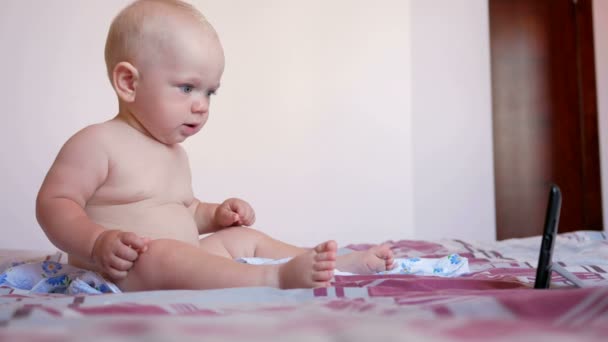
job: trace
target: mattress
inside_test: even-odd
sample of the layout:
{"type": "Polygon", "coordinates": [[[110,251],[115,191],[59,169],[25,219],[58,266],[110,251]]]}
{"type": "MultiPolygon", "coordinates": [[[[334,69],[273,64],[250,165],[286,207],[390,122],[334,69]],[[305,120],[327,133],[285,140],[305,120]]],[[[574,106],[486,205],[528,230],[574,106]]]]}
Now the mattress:
{"type": "MultiPolygon", "coordinates": [[[[415,341],[540,341],[605,341],[608,334],[608,244],[605,233],[584,231],[559,235],[556,242],[554,261],[575,275],[586,287],[578,288],[558,274],[553,272],[551,290],[532,289],[541,237],[517,239],[488,243],[458,240],[439,240],[433,241],[399,240],[389,241],[397,258],[436,258],[456,253],[468,259],[471,273],[453,278],[400,274],[336,276],[330,288],[285,290],[266,288],[241,288],[193,291],[178,290],[88,295],[36,294],[26,290],[0,287],[0,341],[86,341],[227,340],[354,341],[382,340],[415,341]]],[[[3,249],[0,253],[0,271],[16,262],[50,259],[62,261],[61,254],[3,249]]],[[[354,250],[368,248],[365,244],[347,246],[354,250]]]]}

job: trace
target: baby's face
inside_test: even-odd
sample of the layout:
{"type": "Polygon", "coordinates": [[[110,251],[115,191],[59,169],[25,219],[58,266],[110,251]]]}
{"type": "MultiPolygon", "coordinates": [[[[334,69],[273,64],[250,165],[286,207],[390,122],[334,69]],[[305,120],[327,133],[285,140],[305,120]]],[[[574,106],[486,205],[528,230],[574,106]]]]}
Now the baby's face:
{"type": "Polygon", "coordinates": [[[133,113],[148,132],[157,140],[168,145],[179,143],[198,132],[204,125],[208,118],[211,97],[219,87],[224,65],[223,50],[216,35],[196,25],[191,25],[184,28],[170,38],[171,42],[164,51],[151,51],[153,56],[139,67],[140,77],[138,81],[135,101],[132,107],[133,113]]]}

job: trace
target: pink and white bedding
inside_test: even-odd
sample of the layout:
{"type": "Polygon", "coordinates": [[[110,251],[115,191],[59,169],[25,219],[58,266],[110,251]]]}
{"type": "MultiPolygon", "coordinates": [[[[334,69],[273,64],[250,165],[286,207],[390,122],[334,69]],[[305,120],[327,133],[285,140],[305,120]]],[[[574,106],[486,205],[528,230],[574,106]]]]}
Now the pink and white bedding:
{"type": "MultiPolygon", "coordinates": [[[[424,241],[401,240],[392,242],[396,257],[419,257],[434,258],[456,253],[468,259],[471,273],[457,278],[404,275],[336,276],[332,287],[325,289],[280,290],[267,288],[244,288],[198,291],[166,291],[72,296],[52,294],[37,294],[0,287],[0,341],[89,341],[224,340],[355,341],[363,340],[462,341],[488,340],[499,341],[606,341],[608,336],[608,242],[603,232],[579,232],[559,235],[553,260],[574,274],[588,287],[576,289],[565,279],[554,273],[551,290],[532,290],[540,237],[515,239],[491,243],[479,243],[456,240],[424,241]]],[[[352,249],[366,248],[364,245],[351,245],[352,249]]]]}

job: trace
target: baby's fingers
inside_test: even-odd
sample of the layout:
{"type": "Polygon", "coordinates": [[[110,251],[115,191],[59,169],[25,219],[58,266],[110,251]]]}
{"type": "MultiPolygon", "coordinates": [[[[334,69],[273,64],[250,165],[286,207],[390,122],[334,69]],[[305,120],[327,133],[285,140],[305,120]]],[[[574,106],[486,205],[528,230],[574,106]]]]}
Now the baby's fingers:
{"type": "Polygon", "coordinates": [[[116,249],[115,254],[118,258],[133,262],[137,259],[138,255],[139,255],[137,251],[131,247],[128,246],[123,244],[124,245],[121,245],[116,249]]]}
{"type": "Polygon", "coordinates": [[[239,221],[240,218],[238,214],[229,210],[223,210],[218,213],[217,220],[220,226],[225,227],[226,227],[230,226],[239,221]]]}
{"type": "Polygon", "coordinates": [[[118,271],[127,271],[131,269],[133,265],[133,262],[114,256],[111,260],[109,265],[111,269],[114,269],[118,271]]]}
{"type": "Polygon", "coordinates": [[[138,252],[142,253],[144,252],[148,249],[148,245],[151,240],[150,238],[146,237],[143,238],[144,242],[144,247],[139,250],[138,252]]]}
{"type": "Polygon", "coordinates": [[[243,201],[240,201],[235,203],[233,210],[238,214],[239,218],[239,223],[243,225],[250,226],[255,222],[255,213],[252,207],[247,203],[243,201]]]}
{"type": "Polygon", "coordinates": [[[130,232],[127,232],[120,235],[120,241],[124,244],[131,247],[136,250],[141,250],[146,246],[146,242],[145,240],[134,233],[130,232]]]}
{"type": "Polygon", "coordinates": [[[255,222],[255,215],[253,212],[249,212],[241,221],[242,224],[246,226],[252,226],[255,222]]]}

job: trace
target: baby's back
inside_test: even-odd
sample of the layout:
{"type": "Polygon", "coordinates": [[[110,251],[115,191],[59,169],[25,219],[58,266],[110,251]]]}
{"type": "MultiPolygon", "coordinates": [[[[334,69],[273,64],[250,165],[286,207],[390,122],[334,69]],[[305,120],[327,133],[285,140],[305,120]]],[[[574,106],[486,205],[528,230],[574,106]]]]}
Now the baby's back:
{"type": "MultiPolygon", "coordinates": [[[[89,218],[96,223],[108,229],[116,229],[133,232],[140,236],[153,239],[166,238],[178,240],[198,245],[198,232],[193,216],[193,212],[188,208],[194,201],[192,190],[190,169],[186,153],[179,145],[167,146],[137,131],[122,121],[115,119],[101,124],[98,128],[106,131],[102,135],[112,138],[103,142],[108,151],[109,159],[107,176],[105,182],[97,188],[92,197],[86,203],[85,210],[89,218]]],[[[70,263],[80,267],[95,269],[94,265],[70,255],[70,263]]]]}

